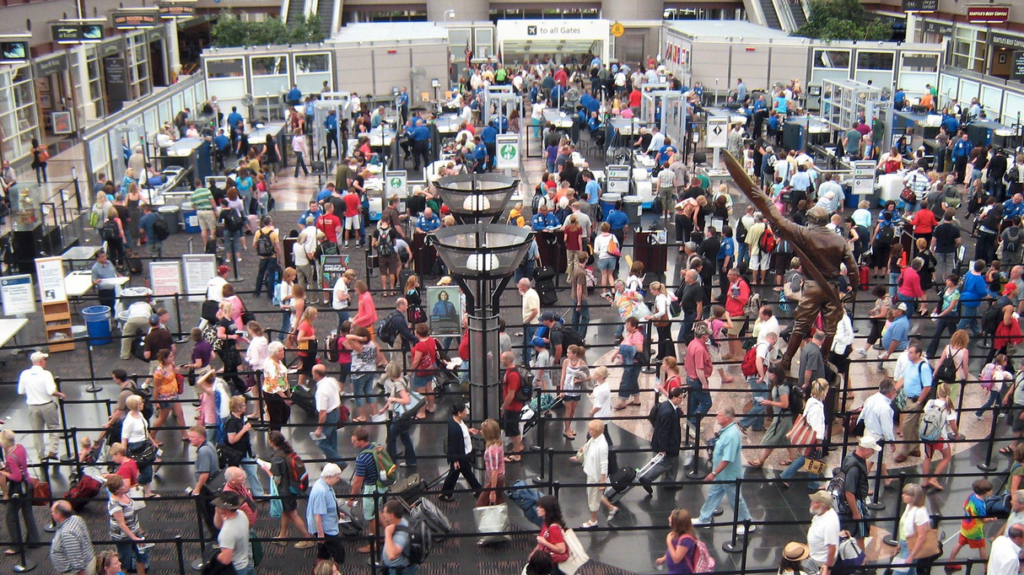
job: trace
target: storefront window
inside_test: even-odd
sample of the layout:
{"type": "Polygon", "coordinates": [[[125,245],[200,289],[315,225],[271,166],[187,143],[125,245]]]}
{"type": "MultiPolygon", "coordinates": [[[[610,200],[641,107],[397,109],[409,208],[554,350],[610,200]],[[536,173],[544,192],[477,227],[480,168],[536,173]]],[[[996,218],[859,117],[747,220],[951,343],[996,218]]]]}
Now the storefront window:
{"type": "Polygon", "coordinates": [[[141,32],[127,36],[129,59],[128,66],[132,97],[137,99],[150,93],[152,88],[149,72],[149,49],[145,33],[141,32]]]}
{"type": "Polygon", "coordinates": [[[3,132],[0,136],[0,148],[3,152],[3,159],[13,162],[27,156],[31,150],[31,139],[38,135],[38,122],[35,103],[34,89],[29,69],[27,64],[12,70],[0,71],[0,128],[3,132]]]}
{"type": "Polygon", "coordinates": [[[847,50],[814,50],[814,67],[818,68],[837,69],[849,69],[850,63],[850,52],[847,50]]]}
{"type": "Polygon", "coordinates": [[[857,70],[876,70],[889,71],[893,70],[895,57],[894,53],[888,52],[869,52],[859,51],[857,57],[857,70]]]}
{"type": "Polygon", "coordinates": [[[275,76],[288,74],[287,61],[287,57],[283,55],[279,56],[255,57],[251,59],[252,76],[275,76]]]}
{"type": "Polygon", "coordinates": [[[324,80],[331,84],[331,66],[329,54],[324,53],[320,54],[304,54],[295,56],[295,83],[304,94],[318,92],[322,89],[324,80]]]}
{"type": "Polygon", "coordinates": [[[957,27],[954,40],[952,44],[953,60],[953,66],[956,67],[983,73],[985,69],[987,53],[986,36],[985,31],[961,25],[957,27]]]}

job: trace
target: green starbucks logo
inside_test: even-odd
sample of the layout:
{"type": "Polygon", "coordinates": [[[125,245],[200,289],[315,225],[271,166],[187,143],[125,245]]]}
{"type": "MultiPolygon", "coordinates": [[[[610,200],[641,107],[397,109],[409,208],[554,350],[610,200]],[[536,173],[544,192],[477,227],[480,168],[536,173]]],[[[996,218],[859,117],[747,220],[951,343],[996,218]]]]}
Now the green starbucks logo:
{"type": "Polygon", "coordinates": [[[402,179],[397,177],[394,177],[389,180],[389,184],[391,188],[401,188],[402,184],[402,179]]]}
{"type": "Polygon", "coordinates": [[[510,144],[506,144],[501,147],[499,152],[501,156],[504,160],[514,160],[517,154],[516,146],[510,144]]]}

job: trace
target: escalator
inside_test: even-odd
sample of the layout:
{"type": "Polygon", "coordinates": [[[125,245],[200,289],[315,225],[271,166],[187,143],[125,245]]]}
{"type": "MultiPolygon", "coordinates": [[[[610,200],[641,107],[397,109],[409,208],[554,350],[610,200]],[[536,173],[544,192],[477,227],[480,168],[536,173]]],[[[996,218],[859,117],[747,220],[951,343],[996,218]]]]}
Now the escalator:
{"type": "Polygon", "coordinates": [[[282,12],[287,15],[286,23],[290,25],[301,20],[304,16],[305,8],[305,0],[284,0],[286,7],[282,12]]]}
{"type": "Polygon", "coordinates": [[[805,15],[803,4],[800,0],[789,0],[789,7],[797,30],[802,27],[807,23],[806,13],[805,15]]]}
{"type": "Polygon", "coordinates": [[[319,22],[321,30],[325,38],[330,38],[332,30],[331,31],[335,6],[335,0],[319,0],[317,6],[316,12],[319,18],[319,22]]]}
{"type": "Polygon", "coordinates": [[[762,11],[765,21],[765,25],[773,29],[782,30],[783,28],[775,7],[773,0],[759,0],[762,11]]]}

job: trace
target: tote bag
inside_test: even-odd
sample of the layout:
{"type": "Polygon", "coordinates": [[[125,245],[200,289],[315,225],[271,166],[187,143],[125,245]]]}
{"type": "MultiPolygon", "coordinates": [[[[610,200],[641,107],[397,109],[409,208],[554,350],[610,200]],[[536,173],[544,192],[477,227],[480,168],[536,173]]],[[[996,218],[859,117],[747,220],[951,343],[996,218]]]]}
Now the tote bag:
{"type": "Polygon", "coordinates": [[[583,565],[589,561],[589,557],[585,551],[580,541],[572,529],[566,529],[564,533],[564,538],[569,554],[568,559],[557,565],[564,575],[574,575],[579,569],[583,565]]]}

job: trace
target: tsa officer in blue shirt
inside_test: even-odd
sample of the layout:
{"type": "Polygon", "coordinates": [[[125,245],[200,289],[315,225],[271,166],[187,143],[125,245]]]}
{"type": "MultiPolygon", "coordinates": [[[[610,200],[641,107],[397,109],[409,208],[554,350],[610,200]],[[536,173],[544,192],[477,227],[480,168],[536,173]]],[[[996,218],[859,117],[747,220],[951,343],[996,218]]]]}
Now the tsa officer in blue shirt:
{"type": "Polygon", "coordinates": [[[531,227],[536,231],[542,231],[549,228],[554,228],[560,225],[557,217],[551,213],[546,205],[541,205],[538,213],[534,215],[531,221],[531,227]]]}
{"type": "Polygon", "coordinates": [[[474,143],[475,143],[473,151],[474,165],[474,171],[477,173],[483,173],[488,171],[488,150],[485,144],[482,143],[480,136],[474,136],[474,143]]]}
{"type": "Polygon", "coordinates": [[[415,166],[414,169],[419,170],[421,157],[424,167],[430,164],[430,147],[431,131],[429,127],[425,125],[417,125],[410,130],[410,138],[412,142],[413,157],[415,166]]]}
{"type": "Polygon", "coordinates": [[[400,120],[404,123],[409,117],[409,110],[410,98],[407,87],[403,87],[398,97],[400,120]]]}
{"type": "Polygon", "coordinates": [[[227,124],[232,130],[237,126],[239,122],[243,122],[243,116],[237,112],[237,107],[232,107],[232,111],[227,117],[227,124]]]}
{"type": "Polygon", "coordinates": [[[302,103],[302,94],[297,85],[292,84],[294,85],[288,93],[287,92],[286,100],[288,104],[294,106],[302,103]]]}
{"type": "Polygon", "coordinates": [[[424,233],[429,233],[437,229],[441,226],[441,221],[433,212],[432,208],[426,207],[416,223],[416,228],[424,233]]]}
{"type": "Polygon", "coordinates": [[[332,145],[338,148],[339,156],[341,152],[337,138],[338,136],[338,123],[337,114],[335,109],[331,109],[326,119],[324,120],[323,125],[326,130],[326,137],[327,141],[326,145],[327,151],[327,158],[332,157],[332,145]]]}

